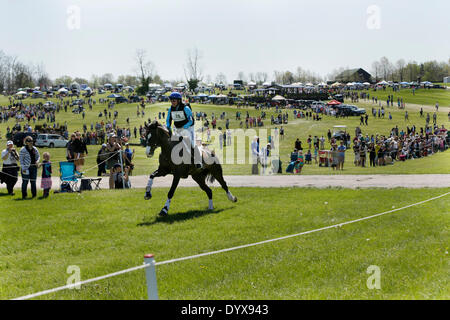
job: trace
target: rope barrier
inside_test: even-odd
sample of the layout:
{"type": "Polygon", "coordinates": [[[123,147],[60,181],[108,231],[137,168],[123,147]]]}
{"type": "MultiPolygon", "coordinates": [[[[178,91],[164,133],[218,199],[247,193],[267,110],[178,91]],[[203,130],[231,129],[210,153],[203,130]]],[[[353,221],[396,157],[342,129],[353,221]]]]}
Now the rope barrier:
{"type": "MultiPolygon", "coordinates": [[[[106,162],[110,159],[114,157],[117,152],[113,152],[114,154],[105,160],[94,166],[85,170],[84,172],[90,171],[98,167],[98,165],[99,165],[106,162]]],[[[82,177],[78,174],[74,174],[72,175],[63,177],[67,179],[70,178],[80,178],[82,177]]],[[[13,178],[18,178],[18,176],[11,175],[7,173],[3,172],[1,173],[4,175],[9,176],[13,178]]],[[[22,176],[22,180],[33,181],[38,181],[38,179],[24,179],[22,176]]],[[[120,153],[123,151],[119,151],[120,153]]],[[[16,167],[18,167],[17,165],[16,167]]],[[[10,166],[9,168],[11,168],[10,166]]]]}
{"type": "Polygon", "coordinates": [[[450,192],[448,192],[438,196],[399,208],[357,219],[324,227],[303,232],[266,240],[254,243],[208,252],[190,256],[173,259],[155,263],[144,263],[143,265],[130,268],[98,277],[51,289],[20,297],[13,299],[14,300],[25,300],[71,288],[78,287],[85,284],[113,277],[119,275],[150,267],[154,265],[155,266],[189,260],[202,257],[246,248],[278,241],[313,233],[334,228],[338,228],[350,224],[370,219],[412,207],[447,196],[450,192]]]}

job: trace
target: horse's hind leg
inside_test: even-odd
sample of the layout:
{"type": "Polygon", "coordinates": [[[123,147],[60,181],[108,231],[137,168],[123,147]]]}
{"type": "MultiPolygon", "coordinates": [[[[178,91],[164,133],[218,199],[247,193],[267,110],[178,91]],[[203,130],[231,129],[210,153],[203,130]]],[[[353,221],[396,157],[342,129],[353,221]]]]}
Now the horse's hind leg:
{"type": "Polygon", "coordinates": [[[237,202],[237,198],[230,192],[225,181],[223,177],[223,173],[222,168],[220,164],[216,164],[218,165],[214,165],[210,172],[211,172],[212,176],[216,179],[227,194],[228,199],[233,202],[237,202]]]}
{"type": "Polygon", "coordinates": [[[207,194],[209,201],[209,203],[208,210],[212,210],[214,209],[213,205],[212,196],[212,191],[207,185],[205,181],[206,177],[204,174],[200,174],[202,175],[192,175],[193,180],[197,182],[202,190],[207,194]]]}

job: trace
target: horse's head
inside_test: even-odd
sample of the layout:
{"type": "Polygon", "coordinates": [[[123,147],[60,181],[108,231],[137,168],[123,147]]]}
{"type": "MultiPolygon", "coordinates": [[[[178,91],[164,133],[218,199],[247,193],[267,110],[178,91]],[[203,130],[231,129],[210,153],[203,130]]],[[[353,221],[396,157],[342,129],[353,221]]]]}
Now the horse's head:
{"type": "Polygon", "coordinates": [[[154,152],[157,148],[161,146],[163,139],[169,137],[169,133],[158,121],[154,121],[149,125],[145,125],[146,131],[145,135],[146,137],[146,154],[149,158],[153,157],[154,153],[154,152]]]}

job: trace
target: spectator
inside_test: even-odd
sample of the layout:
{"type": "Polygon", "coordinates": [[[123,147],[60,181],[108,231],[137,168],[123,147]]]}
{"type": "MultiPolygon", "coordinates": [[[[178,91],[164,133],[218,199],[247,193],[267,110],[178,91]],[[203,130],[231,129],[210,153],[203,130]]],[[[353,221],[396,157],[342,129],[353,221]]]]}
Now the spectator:
{"type": "Polygon", "coordinates": [[[86,144],[81,138],[81,134],[77,131],[75,140],[73,140],[72,145],[73,150],[74,154],[74,162],[76,170],[76,171],[80,172],[81,171],[81,167],[84,165],[85,161],[84,159],[88,152],[86,145],[86,144]]]}
{"type": "Polygon", "coordinates": [[[12,141],[7,141],[6,148],[1,152],[1,157],[3,161],[3,165],[2,172],[0,172],[0,183],[5,183],[7,187],[8,195],[14,195],[13,189],[16,183],[17,183],[18,169],[17,161],[19,161],[19,156],[14,148],[12,141]]]}
{"type": "Polygon", "coordinates": [[[101,176],[106,175],[106,162],[109,156],[106,147],[108,145],[104,144],[103,143],[99,151],[98,152],[97,159],[96,159],[98,167],[98,172],[97,176],[101,176]]]}
{"type": "Polygon", "coordinates": [[[113,171],[113,176],[114,188],[116,189],[120,189],[127,188],[125,189],[131,188],[131,184],[129,180],[129,173],[130,167],[128,166],[127,165],[124,169],[124,173],[122,173],[122,169],[121,164],[117,163],[113,166],[112,173],[113,171]]]}
{"type": "Polygon", "coordinates": [[[129,142],[125,143],[124,158],[124,160],[125,166],[129,167],[128,175],[132,175],[132,171],[134,168],[132,161],[134,157],[135,151],[134,149],[132,150],[129,149],[129,142]]]}
{"type": "Polygon", "coordinates": [[[297,174],[301,174],[302,169],[304,164],[304,157],[301,150],[299,150],[298,153],[297,160],[294,167],[296,171],[297,174]]]}
{"type": "Polygon", "coordinates": [[[114,165],[115,165],[120,162],[119,161],[119,152],[120,152],[122,148],[120,144],[116,141],[117,136],[115,134],[111,134],[106,148],[108,152],[108,159],[106,163],[106,169],[110,169],[110,174],[109,185],[110,189],[114,189],[114,181],[113,177],[114,171],[114,165]]]}
{"type": "Polygon", "coordinates": [[[70,162],[74,162],[75,155],[73,149],[73,143],[76,138],[76,137],[75,133],[72,133],[71,136],[71,140],[67,143],[66,152],[66,159],[70,162]]]}
{"type": "Polygon", "coordinates": [[[341,145],[337,147],[338,155],[338,168],[336,169],[343,170],[345,160],[345,156],[346,146],[345,146],[343,141],[341,141],[340,144],[341,145]]]}
{"type": "Polygon", "coordinates": [[[44,160],[40,165],[42,168],[41,187],[44,191],[43,192],[43,198],[47,198],[49,196],[50,190],[52,186],[52,181],[51,176],[52,172],[52,168],[50,160],[50,155],[48,152],[44,152],[43,155],[44,160]]]}
{"type": "Polygon", "coordinates": [[[39,152],[37,148],[33,146],[33,138],[29,136],[24,139],[24,146],[20,151],[19,156],[21,168],[22,178],[22,199],[25,199],[27,196],[27,190],[28,182],[30,182],[31,190],[32,194],[32,198],[35,198],[37,193],[36,188],[37,170],[40,158],[39,152]]]}

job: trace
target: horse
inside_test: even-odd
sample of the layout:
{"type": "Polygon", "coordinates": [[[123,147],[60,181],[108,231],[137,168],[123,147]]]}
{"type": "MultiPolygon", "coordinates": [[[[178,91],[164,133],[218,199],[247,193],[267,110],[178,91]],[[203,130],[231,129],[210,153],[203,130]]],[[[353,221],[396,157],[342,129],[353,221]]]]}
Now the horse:
{"type": "Polygon", "coordinates": [[[150,174],[144,199],[148,200],[152,198],[151,190],[154,178],[173,174],[173,179],[172,184],[168,194],[166,203],[159,213],[160,216],[167,216],[172,198],[181,178],[185,179],[190,175],[194,181],[196,181],[202,190],[207,194],[209,201],[208,210],[213,210],[212,191],[206,183],[207,179],[211,183],[217,180],[226,193],[229,200],[233,202],[237,202],[237,198],[230,192],[224,179],[222,167],[214,153],[206,150],[207,158],[202,158],[202,167],[200,168],[195,165],[190,154],[194,154],[190,143],[185,144],[182,136],[176,136],[171,134],[168,129],[155,120],[150,124],[145,124],[146,150],[146,154],[148,158],[153,157],[155,150],[161,146],[161,152],[159,158],[159,168],[150,174]],[[181,156],[180,148],[185,156],[181,162],[180,160],[181,156]]]}

